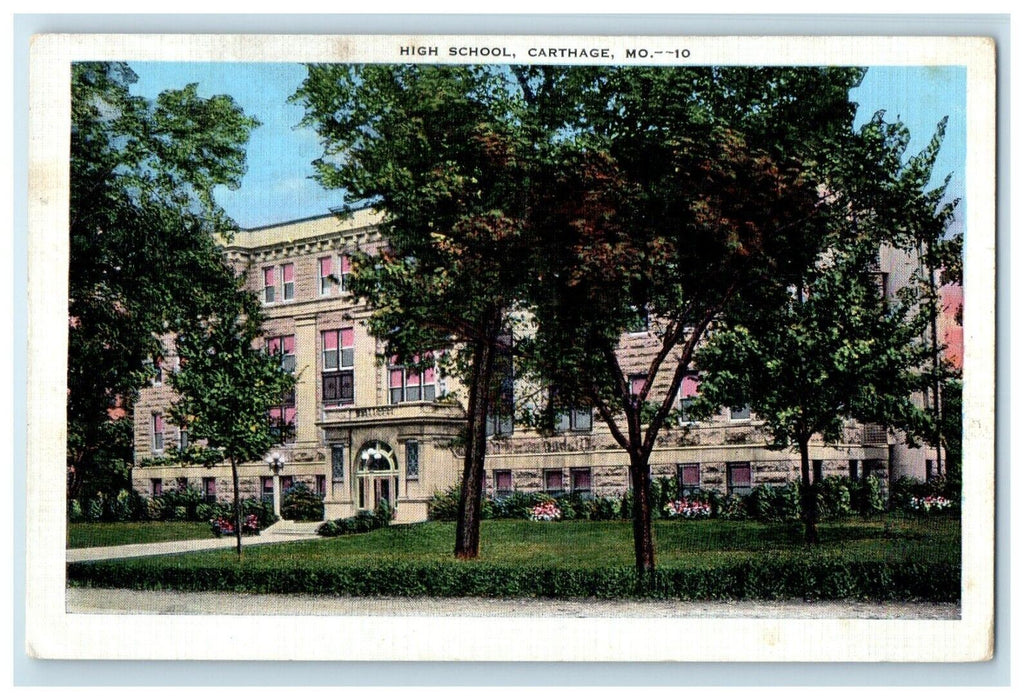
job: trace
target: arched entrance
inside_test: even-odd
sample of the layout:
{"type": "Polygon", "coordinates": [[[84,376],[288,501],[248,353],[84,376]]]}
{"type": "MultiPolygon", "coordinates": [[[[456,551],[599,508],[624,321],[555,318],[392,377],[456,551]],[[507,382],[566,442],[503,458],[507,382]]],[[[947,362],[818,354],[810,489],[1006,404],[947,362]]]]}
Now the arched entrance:
{"type": "Polygon", "coordinates": [[[374,510],[381,500],[385,500],[392,509],[396,508],[399,484],[399,473],[398,464],[392,449],[387,443],[377,440],[365,442],[357,453],[355,469],[356,476],[357,508],[361,510],[374,510]]]}

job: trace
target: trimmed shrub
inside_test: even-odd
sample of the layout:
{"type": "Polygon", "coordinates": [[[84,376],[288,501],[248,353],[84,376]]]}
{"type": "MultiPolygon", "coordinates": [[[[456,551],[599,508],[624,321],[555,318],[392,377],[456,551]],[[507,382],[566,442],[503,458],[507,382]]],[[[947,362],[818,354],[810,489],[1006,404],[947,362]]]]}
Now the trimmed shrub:
{"type": "Polygon", "coordinates": [[[323,497],[310,490],[306,484],[302,482],[295,485],[284,493],[281,508],[281,514],[284,519],[297,521],[312,522],[322,521],[324,517],[323,497]]]}
{"type": "Polygon", "coordinates": [[[452,521],[457,520],[460,495],[460,487],[456,484],[445,491],[436,490],[431,497],[429,507],[429,520],[452,521]]]}
{"type": "Polygon", "coordinates": [[[761,485],[755,488],[746,500],[746,505],[750,516],[764,522],[790,522],[797,521],[801,514],[801,500],[798,482],[793,482],[785,486],[773,486],[766,484],[761,485]]]}
{"type": "Polygon", "coordinates": [[[69,499],[67,505],[67,515],[69,522],[76,523],[81,522],[85,520],[85,514],[79,501],[75,499],[69,499]]]}
{"type": "Polygon", "coordinates": [[[372,596],[456,596],[571,598],[592,597],[716,600],[727,599],[760,600],[804,599],[809,600],[854,599],[866,600],[955,602],[960,598],[960,565],[917,562],[845,562],[832,557],[802,558],[768,556],[712,568],[658,568],[650,581],[640,581],[632,567],[612,567],[593,569],[558,569],[541,566],[516,566],[469,562],[341,564],[323,568],[311,568],[299,563],[272,567],[181,566],[177,563],[147,558],[69,563],[66,569],[71,585],[189,591],[244,591],[260,593],[372,596]]]}

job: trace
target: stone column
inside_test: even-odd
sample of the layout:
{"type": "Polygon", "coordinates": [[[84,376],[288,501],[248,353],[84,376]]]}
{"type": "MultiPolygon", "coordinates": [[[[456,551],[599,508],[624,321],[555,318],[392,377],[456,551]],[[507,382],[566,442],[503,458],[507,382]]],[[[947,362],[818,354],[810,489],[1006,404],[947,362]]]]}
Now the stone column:
{"type": "Polygon", "coordinates": [[[316,421],[320,419],[317,398],[317,384],[319,380],[319,366],[320,340],[316,327],[316,317],[312,315],[297,318],[295,328],[296,340],[295,344],[298,378],[295,392],[297,413],[295,443],[298,449],[314,449],[318,443],[316,421]]]}
{"type": "Polygon", "coordinates": [[[280,475],[277,471],[273,477],[273,504],[274,514],[278,517],[280,516],[281,496],[281,486],[280,475]]]}

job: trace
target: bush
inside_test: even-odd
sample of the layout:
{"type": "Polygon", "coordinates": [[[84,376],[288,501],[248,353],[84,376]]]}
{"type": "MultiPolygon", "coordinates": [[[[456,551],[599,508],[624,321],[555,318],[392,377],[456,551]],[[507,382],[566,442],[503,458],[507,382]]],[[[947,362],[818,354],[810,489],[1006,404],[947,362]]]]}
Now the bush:
{"type": "Polygon", "coordinates": [[[847,480],[841,477],[826,477],[816,482],[818,516],[822,519],[835,519],[849,515],[851,511],[850,493],[847,480]]]}
{"type": "Polygon", "coordinates": [[[890,483],[889,491],[889,506],[892,510],[905,509],[913,498],[922,498],[931,495],[931,489],[929,485],[912,478],[903,476],[890,483]]]}
{"type": "Polygon", "coordinates": [[[460,495],[460,487],[456,485],[451,487],[445,491],[436,490],[431,497],[429,507],[429,520],[452,521],[457,521],[460,495]]]}
{"type": "Polygon", "coordinates": [[[647,585],[638,578],[632,567],[574,569],[463,562],[407,563],[340,563],[325,567],[308,567],[301,561],[274,567],[227,567],[219,564],[183,566],[178,562],[148,558],[69,563],[67,567],[68,581],[74,585],[188,591],[247,591],[259,593],[370,596],[455,596],[577,598],[585,597],[720,600],[836,599],[958,601],[960,596],[960,565],[939,563],[876,561],[851,562],[830,556],[811,558],[765,556],[710,568],[659,568],[647,585]]]}
{"type": "Polygon", "coordinates": [[[104,499],[103,495],[98,493],[96,498],[88,501],[87,510],[87,520],[90,522],[98,522],[102,519],[104,510],[104,499]]]}
{"type": "Polygon", "coordinates": [[[316,531],[318,535],[326,537],[367,533],[380,528],[388,526],[393,513],[391,508],[385,501],[381,501],[375,512],[365,511],[360,511],[354,516],[347,518],[339,518],[322,523],[316,531]]]}
{"type": "Polygon", "coordinates": [[[708,501],[712,510],[712,517],[728,519],[745,519],[748,515],[748,511],[745,499],[737,494],[724,495],[716,492],[706,492],[705,497],[708,501]]]}
{"type": "Polygon", "coordinates": [[[493,510],[495,518],[518,519],[528,519],[530,515],[530,511],[538,502],[538,495],[521,492],[514,492],[507,496],[493,499],[493,510]]]}
{"type": "Polygon", "coordinates": [[[205,501],[200,491],[191,487],[165,491],[160,498],[162,506],[161,520],[186,520],[195,521],[200,520],[197,514],[197,507],[205,501]]]}
{"type": "Polygon", "coordinates": [[[281,516],[287,520],[310,522],[322,521],[324,517],[323,497],[311,491],[305,483],[298,483],[284,493],[281,508],[281,516]]]}
{"type": "Polygon", "coordinates": [[[75,523],[82,522],[85,518],[85,514],[79,501],[75,499],[69,499],[67,505],[67,515],[69,522],[75,523]]]}
{"type": "Polygon", "coordinates": [[[849,481],[848,485],[852,510],[864,516],[868,516],[883,512],[886,506],[881,480],[871,473],[866,478],[856,481],[849,481]]]}
{"type": "Polygon", "coordinates": [[[791,522],[799,520],[801,513],[801,502],[799,486],[798,482],[793,482],[785,486],[773,486],[766,484],[761,485],[755,488],[746,500],[746,506],[750,516],[764,522],[791,522]]]}
{"type": "Polygon", "coordinates": [[[153,520],[161,520],[164,507],[160,497],[156,497],[145,501],[145,514],[148,519],[153,520]]]}

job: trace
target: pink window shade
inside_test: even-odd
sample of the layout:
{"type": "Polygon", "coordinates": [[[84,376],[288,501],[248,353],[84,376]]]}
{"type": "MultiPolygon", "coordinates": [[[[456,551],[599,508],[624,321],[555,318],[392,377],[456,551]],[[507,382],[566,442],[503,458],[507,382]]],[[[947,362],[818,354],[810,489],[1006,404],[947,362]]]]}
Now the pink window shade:
{"type": "Polygon", "coordinates": [[[285,407],[284,410],[284,422],[289,425],[295,424],[297,409],[294,407],[285,407]]]}
{"type": "Polygon", "coordinates": [[[681,397],[693,397],[698,395],[698,387],[699,381],[697,377],[687,376],[681,380],[681,397]]]}
{"type": "Polygon", "coordinates": [[[340,264],[341,274],[349,274],[351,271],[351,262],[348,256],[344,255],[340,255],[340,264]]]}
{"type": "Polygon", "coordinates": [[[635,396],[640,395],[644,387],[645,381],[645,377],[632,377],[630,384],[631,394],[635,396]]]}
{"type": "Polygon", "coordinates": [[[205,489],[206,495],[211,496],[216,496],[216,482],[214,478],[205,480],[205,489]]]}
{"type": "Polygon", "coordinates": [[[403,388],[404,371],[399,369],[390,370],[390,388],[403,388]]]}
{"type": "Polygon", "coordinates": [[[294,354],[294,343],[295,339],[292,335],[290,336],[284,336],[282,339],[282,347],[285,354],[294,354]]]}
{"type": "Polygon", "coordinates": [[[499,471],[495,473],[495,477],[496,489],[500,491],[508,491],[512,490],[512,475],[510,471],[499,471]]]}
{"type": "Polygon", "coordinates": [[[332,273],[332,258],[323,258],[319,260],[320,266],[320,272],[322,277],[329,277],[332,273]]]}
{"type": "Polygon", "coordinates": [[[586,469],[577,469],[572,471],[573,489],[581,490],[590,488],[590,470],[586,469]]]}
{"type": "Polygon", "coordinates": [[[746,465],[742,466],[731,466],[731,482],[735,485],[746,485],[750,483],[751,479],[751,471],[750,466],[746,465]]]}
{"type": "Polygon", "coordinates": [[[555,471],[548,471],[545,475],[546,488],[550,490],[562,489],[562,472],[557,470],[555,471]]]}
{"type": "Polygon", "coordinates": [[[407,382],[408,386],[417,386],[420,384],[421,378],[420,374],[418,373],[409,372],[407,376],[407,382]]]}
{"type": "Polygon", "coordinates": [[[279,353],[281,345],[281,340],[278,336],[274,338],[268,339],[267,344],[267,350],[269,354],[275,354],[279,353]]]}
{"type": "Polygon", "coordinates": [[[681,480],[683,485],[691,486],[692,485],[700,485],[700,467],[696,464],[690,464],[681,466],[681,480]]]}
{"type": "Polygon", "coordinates": [[[264,268],[264,282],[266,287],[274,286],[274,268],[264,268]]]}
{"type": "Polygon", "coordinates": [[[163,416],[160,414],[154,414],[154,430],[159,433],[163,432],[165,428],[163,416]]]}
{"type": "Polygon", "coordinates": [[[290,283],[294,282],[294,267],[293,263],[289,263],[282,266],[282,275],[284,283],[290,283]]]}
{"type": "Polygon", "coordinates": [[[431,384],[435,382],[435,369],[432,367],[426,369],[423,373],[423,384],[431,384]]]}
{"type": "Polygon", "coordinates": [[[353,328],[345,328],[340,331],[340,339],[341,347],[353,347],[354,343],[354,333],[353,328]]]}
{"type": "Polygon", "coordinates": [[[338,335],[338,331],[322,331],[323,343],[323,350],[337,350],[338,335]]]}

